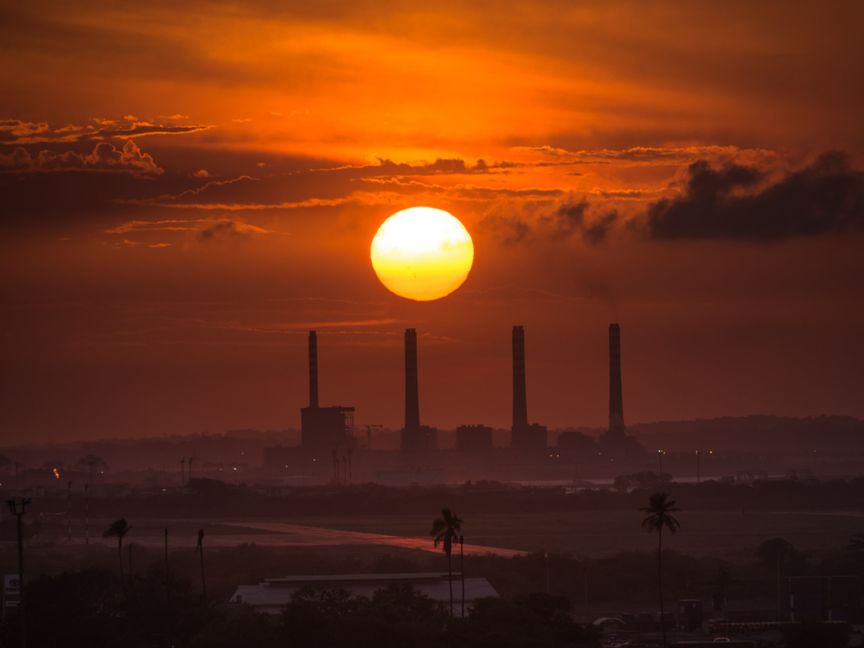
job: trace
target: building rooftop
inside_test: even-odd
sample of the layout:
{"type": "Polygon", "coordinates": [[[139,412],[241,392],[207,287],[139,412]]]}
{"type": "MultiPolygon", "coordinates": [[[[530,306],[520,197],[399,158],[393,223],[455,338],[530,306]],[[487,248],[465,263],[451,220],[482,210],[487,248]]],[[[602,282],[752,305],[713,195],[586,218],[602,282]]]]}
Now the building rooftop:
{"type": "MultiPolygon", "coordinates": [[[[446,572],[422,572],[418,573],[306,575],[296,575],[266,579],[257,585],[240,585],[231,598],[231,602],[250,605],[260,611],[278,613],[288,605],[296,592],[307,587],[344,590],[355,596],[372,597],[374,593],[391,585],[409,585],[416,591],[435,601],[449,602],[449,586],[446,572]]],[[[486,579],[481,577],[465,578],[465,602],[488,597],[498,597],[498,593],[486,579]]],[[[458,573],[454,573],[454,602],[458,602],[461,595],[461,581],[458,573]]]]}

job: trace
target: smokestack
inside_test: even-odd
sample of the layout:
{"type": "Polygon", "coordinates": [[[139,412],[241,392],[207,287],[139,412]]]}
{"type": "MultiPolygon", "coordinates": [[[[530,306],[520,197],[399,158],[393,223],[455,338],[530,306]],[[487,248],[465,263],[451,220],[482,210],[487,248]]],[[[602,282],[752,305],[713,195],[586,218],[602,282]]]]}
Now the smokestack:
{"type": "Polygon", "coordinates": [[[624,428],[621,364],[620,333],[620,327],[616,322],[609,325],[609,351],[610,373],[609,412],[609,433],[624,433],[624,428]]]}
{"type": "Polygon", "coordinates": [[[319,407],[318,388],[318,373],[317,350],[317,332],[311,329],[308,336],[309,370],[309,406],[316,409],[319,407]]]}
{"type": "Polygon", "coordinates": [[[527,428],[528,423],[526,389],[524,335],[524,330],[522,326],[514,326],[512,330],[513,376],[513,412],[512,429],[515,430],[527,428]]]}
{"type": "Polygon", "coordinates": [[[417,338],[415,329],[409,328],[405,332],[405,430],[416,430],[420,429],[418,382],[417,353],[417,338]]]}

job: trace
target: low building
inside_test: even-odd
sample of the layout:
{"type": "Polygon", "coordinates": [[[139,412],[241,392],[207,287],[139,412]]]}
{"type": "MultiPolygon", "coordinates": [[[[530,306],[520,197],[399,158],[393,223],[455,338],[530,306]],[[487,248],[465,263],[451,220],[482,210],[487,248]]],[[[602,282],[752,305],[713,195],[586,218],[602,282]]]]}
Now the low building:
{"type": "Polygon", "coordinates": [[[534,424],[525,424],[513,426],[511,433],[511,440],[510,445],[511,449],[522,452],[534,453],[546,451],[548,444],[548,427],[536,423],[534,424]]]}
{"type": "Polygon", "coordinates": [[[493,432],[492,428],[484,425],[463,425],[456,428],[456,449],[465,452],[481,452],[493,449],[493,432]]]}
{"type": "MultiPolygon", "coordinates": [[[[355,596],[371,598],[376,592],[393,585],[410,586],[416,591],[434,601],[449,604],[450,590],[447,572],[425,572],[419,573],[314,575],[301,575],[267,579],[256,585],[240,585],[230,599],[231,603],[248,605],[259,612],[280,614],[290,603],[294,594],[306,588],[343,590],[355,596]]],[[[465,578],[465,604],[468,609],[473,602],[481,598],[498,597],[498,593],[486,579],[481,577],[465,578]]],[[[453,573],[454,606],[456,614],[460,613],[461,581],[459,574],[453,573]]]]}

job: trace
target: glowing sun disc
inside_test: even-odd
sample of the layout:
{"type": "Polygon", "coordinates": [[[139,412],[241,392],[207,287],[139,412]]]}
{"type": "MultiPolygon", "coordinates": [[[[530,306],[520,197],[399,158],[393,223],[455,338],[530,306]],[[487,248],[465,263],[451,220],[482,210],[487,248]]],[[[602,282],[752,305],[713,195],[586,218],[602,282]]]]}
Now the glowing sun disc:
{"type": "Polygon", "coordinates": [[[370,253],[373,268],[382,284],[393,293],[405,298],[420,301],[429,301],[439,299],[453,292],[464,283],[472,267],[474,255],[473,241],[467,230],[459,220],[446,211],[428,207],[412,207],[395,213],[382,223],[372,241],[370,253]]]}

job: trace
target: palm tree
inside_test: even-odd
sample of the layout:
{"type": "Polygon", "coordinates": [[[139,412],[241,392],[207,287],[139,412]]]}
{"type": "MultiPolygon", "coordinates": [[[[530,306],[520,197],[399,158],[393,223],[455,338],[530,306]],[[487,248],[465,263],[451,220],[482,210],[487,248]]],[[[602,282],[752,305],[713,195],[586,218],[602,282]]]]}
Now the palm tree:
{"type": "Polygon", "coordinates": [[[122,547],[124,538],[131,528],[125,518],[121,518],[114,521],[103,533],[103,537],[116,537],[118,542],[118,554],[121,581],[123,577],[123,564],[122,547]]]}
{"type": "Polygon", "coordinates": [[[202,590],[202,599],[206,601],[206,584],[205,575],[204,552],[203,542],[204,538],[204,533],[203,529],[199,529],[196,550],[199,555],[200,565],[200,571],[202,590]]]}
{"type": "Polygon", "coordinates": [[[441,509],[441,517],[434,519],[432,528],[430,532],[434,539],[434,546],[437,548],[439,544],[443,544],[443,550],[447,557],[448,565],[448,577],[449,589],[450,611],[451,617],[453,613],[452,563],[452,548],[453,542],[458,540],[461,535],[461,525],[463,521],[448,508],[441,509]]]}
{"type": "Polygon", "coordinates": [[[660,613],[660,622],[663,640],[663,647],[667,646],[663,592],[662,569],[662,540],[664,528],[673,534],[680,528],[680,524],[673,514],[679,511],[674,500],[670,499],[668,493],[658,492],[650,496],[648,506],[639,509],[647,514],[642,523],[642,528],[649,532],[658,532],[658,549],[657,553],[658,567],[658,586],[660,613]]]}
{"type": "Polygon", "coordinates": [[[461,587],[461,617],[465,618],[465,582],[464,559],[464,535],[462,535],[460,530],[459,540],[460,550],[460,565],[461,587]]]}

